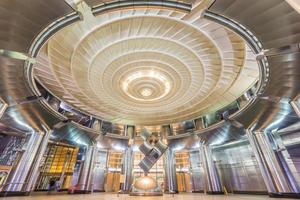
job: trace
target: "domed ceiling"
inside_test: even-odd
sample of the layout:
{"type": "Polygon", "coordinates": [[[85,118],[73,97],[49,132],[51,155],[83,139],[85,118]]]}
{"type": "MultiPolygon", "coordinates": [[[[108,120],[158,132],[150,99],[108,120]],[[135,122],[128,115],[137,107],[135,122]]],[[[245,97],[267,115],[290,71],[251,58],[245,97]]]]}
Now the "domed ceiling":
{"type": "Polygon", "coordinates": [[[43,47],[39,53],[34,70],[35,78],[51,93],[74,108],[114,123],[138,125],[157,125],[177,122],[198,117],[217,110],[229,104],[239,97],[258,81],[258,69],[255,57],[245,43],[238,35],[215,23],[206,20],[200,17],[189,17],[189,13],[164,9],[146,8],[136,8],[107,12],[97,16],[88,18],[70,25],[57,32],[43,47]]]}

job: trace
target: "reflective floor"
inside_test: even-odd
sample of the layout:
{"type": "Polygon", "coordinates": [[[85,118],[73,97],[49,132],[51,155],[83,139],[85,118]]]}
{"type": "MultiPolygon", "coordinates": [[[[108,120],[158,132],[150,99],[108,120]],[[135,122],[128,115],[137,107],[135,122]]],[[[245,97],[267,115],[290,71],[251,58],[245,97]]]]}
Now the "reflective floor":
{"type": "MultiPolygon", "coordinates": [[[[228,200],[257,200],[274,199],[264,195],[213,195],[209,195],[190,193],[174,195],[174,196],[166,194],[164,196],[156,197],[135,197],[127,195],[120,195],[108,193],[93,193],[95,194],[72,195],[62,194],[57,195],[57,194],[53,195],[35,194],[31,196],[17,197],[11,197],[1,198],[2,200],[6,199],[7,200],[59,200],[140,200],[141,198],[144,200],[228,200]]],[[[279,200],[283,198],[275,198],[279,200]]]]}

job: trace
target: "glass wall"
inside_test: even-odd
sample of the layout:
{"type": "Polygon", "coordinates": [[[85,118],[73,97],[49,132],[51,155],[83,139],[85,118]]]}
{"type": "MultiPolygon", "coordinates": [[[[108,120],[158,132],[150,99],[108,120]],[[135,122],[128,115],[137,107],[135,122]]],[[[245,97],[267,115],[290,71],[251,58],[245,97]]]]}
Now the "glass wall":
{"type": "Polygon", "coordinates": [[[1,191],[10,172],[13,166],[13,165],[17,163],[21,154],[22,147],[24,144],[26,140],[26,138],[15,136],[8,135],[0,133],[0,184],[0,191],[1,191]]]}
{"type": "Polygon", "coordinates": [[[63,190],[68,189],[71,185],[76,162],[77,162],[77,159],[79,148],[74,146],[54,143],[49,143],[41,165],[41,169],[36,188],[36,190],[48,190],[49,184],[54,181],[58,184],[58,189],[63,190]]]}

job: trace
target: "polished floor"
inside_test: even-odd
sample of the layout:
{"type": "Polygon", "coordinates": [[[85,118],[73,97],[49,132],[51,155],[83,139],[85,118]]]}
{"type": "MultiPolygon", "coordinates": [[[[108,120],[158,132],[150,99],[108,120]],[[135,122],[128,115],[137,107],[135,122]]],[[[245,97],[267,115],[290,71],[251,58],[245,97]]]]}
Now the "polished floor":
{"type": "MultiPolygon", "coordinates": [[[[93,193],[95,194],[75,195],[69,195],[65,194],[59,195],[49,195],[35,194],[31,196],[17,197],[10,197],[0,198],[3,200],[137,200],[143,198],[143,200],[228,200],[261,200],[272,199],[265,195],[214,195],[194,194],[188,193],[184,194],[172,195],[165,194],[164,196],[156,197],[135,197],[123,194],[124,195],[120,195],[108,193],[93,193]]],[[[281,200],[283,198],[276,198],[277,200],[281,200]]]]}

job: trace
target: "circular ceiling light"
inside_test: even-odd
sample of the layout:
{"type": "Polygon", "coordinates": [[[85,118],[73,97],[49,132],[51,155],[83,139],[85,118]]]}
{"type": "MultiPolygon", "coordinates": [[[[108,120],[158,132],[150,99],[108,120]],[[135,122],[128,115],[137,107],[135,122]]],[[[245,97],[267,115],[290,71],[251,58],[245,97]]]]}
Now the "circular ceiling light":
{"type": "Polygon", "coordinates": [[[171,86],[170,82],[167,77],[160,72],[155,70],[149,70],[149,67],[143,67],[143,68],[139,70],[135,69],[134,72],[129,74],[123,75],[124,79],[123,83],[122,84],[122,88],[124,93],[131,98],[138,101],[153,101],[158,100],[164,97],[170,92],[171,86]]]}
{"type": "Polygon", "coordinates": [[[141,95],[145,97],[149,97],[153,92],[152,90],[148,88],[144,88],[143,90],[142,88],[141,95]]]}

